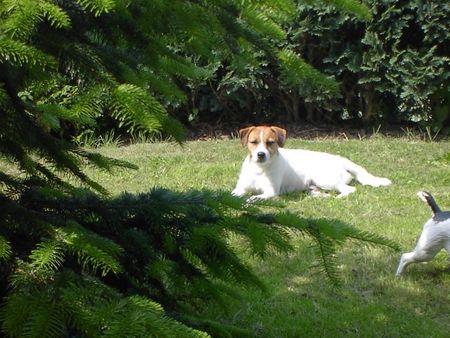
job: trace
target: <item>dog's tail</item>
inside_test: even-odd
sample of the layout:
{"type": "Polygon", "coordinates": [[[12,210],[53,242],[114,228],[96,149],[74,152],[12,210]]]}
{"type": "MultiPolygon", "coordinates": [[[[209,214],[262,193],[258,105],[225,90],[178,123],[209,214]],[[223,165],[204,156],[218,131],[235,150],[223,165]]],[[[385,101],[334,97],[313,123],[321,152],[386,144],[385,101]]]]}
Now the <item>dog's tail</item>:
{"type": "Polygon", "coordinates": [[[435,201],[432,195],[429,193],[425,191],[419,191],[417,194],[418,197],[423,201],[429,205],[432,210],[434,214],[439,213],[442,211],[435,201]]]}
{"type": "Polygon", "coordinates": [[[367,170],[353,162],[345,158],[342,158],[344,162],[345,169],[353,175],[354,175],[357,181],[364,185],[368,185],[376,187],[383,186],[389,186],[392,182],[388,178],[380,177],[375,176],[369,173],[367,170]]]}

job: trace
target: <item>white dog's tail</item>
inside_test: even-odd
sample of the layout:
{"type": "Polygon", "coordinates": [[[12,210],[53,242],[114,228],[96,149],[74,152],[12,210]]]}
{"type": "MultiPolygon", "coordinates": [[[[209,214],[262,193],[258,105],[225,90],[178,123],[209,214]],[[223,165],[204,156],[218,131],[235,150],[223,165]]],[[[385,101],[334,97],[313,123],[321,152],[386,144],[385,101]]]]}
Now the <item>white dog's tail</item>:
{"type": "Polygon", "coordinates": [[[383,186],[387,186],[391,184],[391,182],[388,178],[380,177],[375,176],[369,173],[367,170],[353,162],[343,157],[344,165],[345,169],[353,175],[354,175],[357,181],[364,185],[369,185],[375,187],[383,186]]]}
{"type": "Polygon", "coordinates": [[[432,195],[429,193],[425,191],[419,191],[417,194],[418,197],[429,205],[432,210],[434,214],[442,212],[441,211],[441,210],[435,201],[432,195]]]}

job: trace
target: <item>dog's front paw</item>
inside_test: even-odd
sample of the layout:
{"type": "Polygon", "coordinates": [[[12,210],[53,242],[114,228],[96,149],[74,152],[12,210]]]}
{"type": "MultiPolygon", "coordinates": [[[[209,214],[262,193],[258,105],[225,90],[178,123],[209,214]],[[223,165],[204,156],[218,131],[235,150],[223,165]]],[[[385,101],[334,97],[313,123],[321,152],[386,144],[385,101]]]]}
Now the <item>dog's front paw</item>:
{"type": "Polygon", "coordinates": [[[231,193],[233,196],[239,197],[243,197],[241,196],[245,195],[246,192],[242,189],[235,188],[231,193]]]}
{"type": "Polygon", "coordinates": [[[260,197],[263,195],[252,195],[254,196],[250,196],[247,200],[247,203],[252,203],[257,201],[260,200],[264,199],[264,197],[260,197]]]}
{"type": "Polygon", "coordinates": [[[277,196],[276,194],[268,193],[264,193],[262,194],[254,195],[248,198],[247,201],[248,202],[250,203],[253,202],[260,200],[266,200],[277,196]]]}
{"type": "Polygon", "coordinates": [[[329,194],[322,191],[317,187],[313,186],[311,187],[310,188],[310,196],[313,197],[320,197],[327,198],[331,196],[329,194]]]}

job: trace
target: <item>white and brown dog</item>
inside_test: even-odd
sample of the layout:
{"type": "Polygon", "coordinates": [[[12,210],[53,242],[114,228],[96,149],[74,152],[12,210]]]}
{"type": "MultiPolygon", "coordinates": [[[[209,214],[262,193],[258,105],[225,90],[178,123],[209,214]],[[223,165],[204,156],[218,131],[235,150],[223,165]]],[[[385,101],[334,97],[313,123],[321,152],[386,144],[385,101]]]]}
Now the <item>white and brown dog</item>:
{"type": "Polygon", "coordinates": [[[326,153],[297,149],[283,149],[287,134],[285,130],[279,127],[259,126],[254,126],[239,130],[242,145],[248,147],[249,154],[244,161],[237,184],[232,193],[237,196],[242,196],[248,193],[256,194],[250,199],[265,199],[273,197],[285,192],[310,190],[313,195],[320,195],[320,189],[327,190],[336,190],[340,193],[337,197],[342,197],[354,192],[356,188],[348,185],[354,176],[362,185],[385,186],[392,184],[389,179],[374,176],[358,165],[343,157],[326,153]]]}

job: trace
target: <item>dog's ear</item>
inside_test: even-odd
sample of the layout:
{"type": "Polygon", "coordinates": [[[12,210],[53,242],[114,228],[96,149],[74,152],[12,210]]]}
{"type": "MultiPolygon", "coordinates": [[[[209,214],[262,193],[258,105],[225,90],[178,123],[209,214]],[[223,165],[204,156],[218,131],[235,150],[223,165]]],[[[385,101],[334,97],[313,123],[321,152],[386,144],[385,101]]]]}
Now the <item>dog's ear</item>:
{"type": "Polygon", "coordinates": [[[248,138],[250,133],[255,127],[253,126],[251,127],[249,127],[241,129],[239,131],[240,138],[242,146],[246,146],[248,142],[248,138]]]}
{"type": "Polygon", "coordinates": [[[277,136],[277,142],[280,147],[283,147],[285,143],[287,136],[287,132],[285,129],[273,126],[271,128],[275,133],[277,136]]]}

